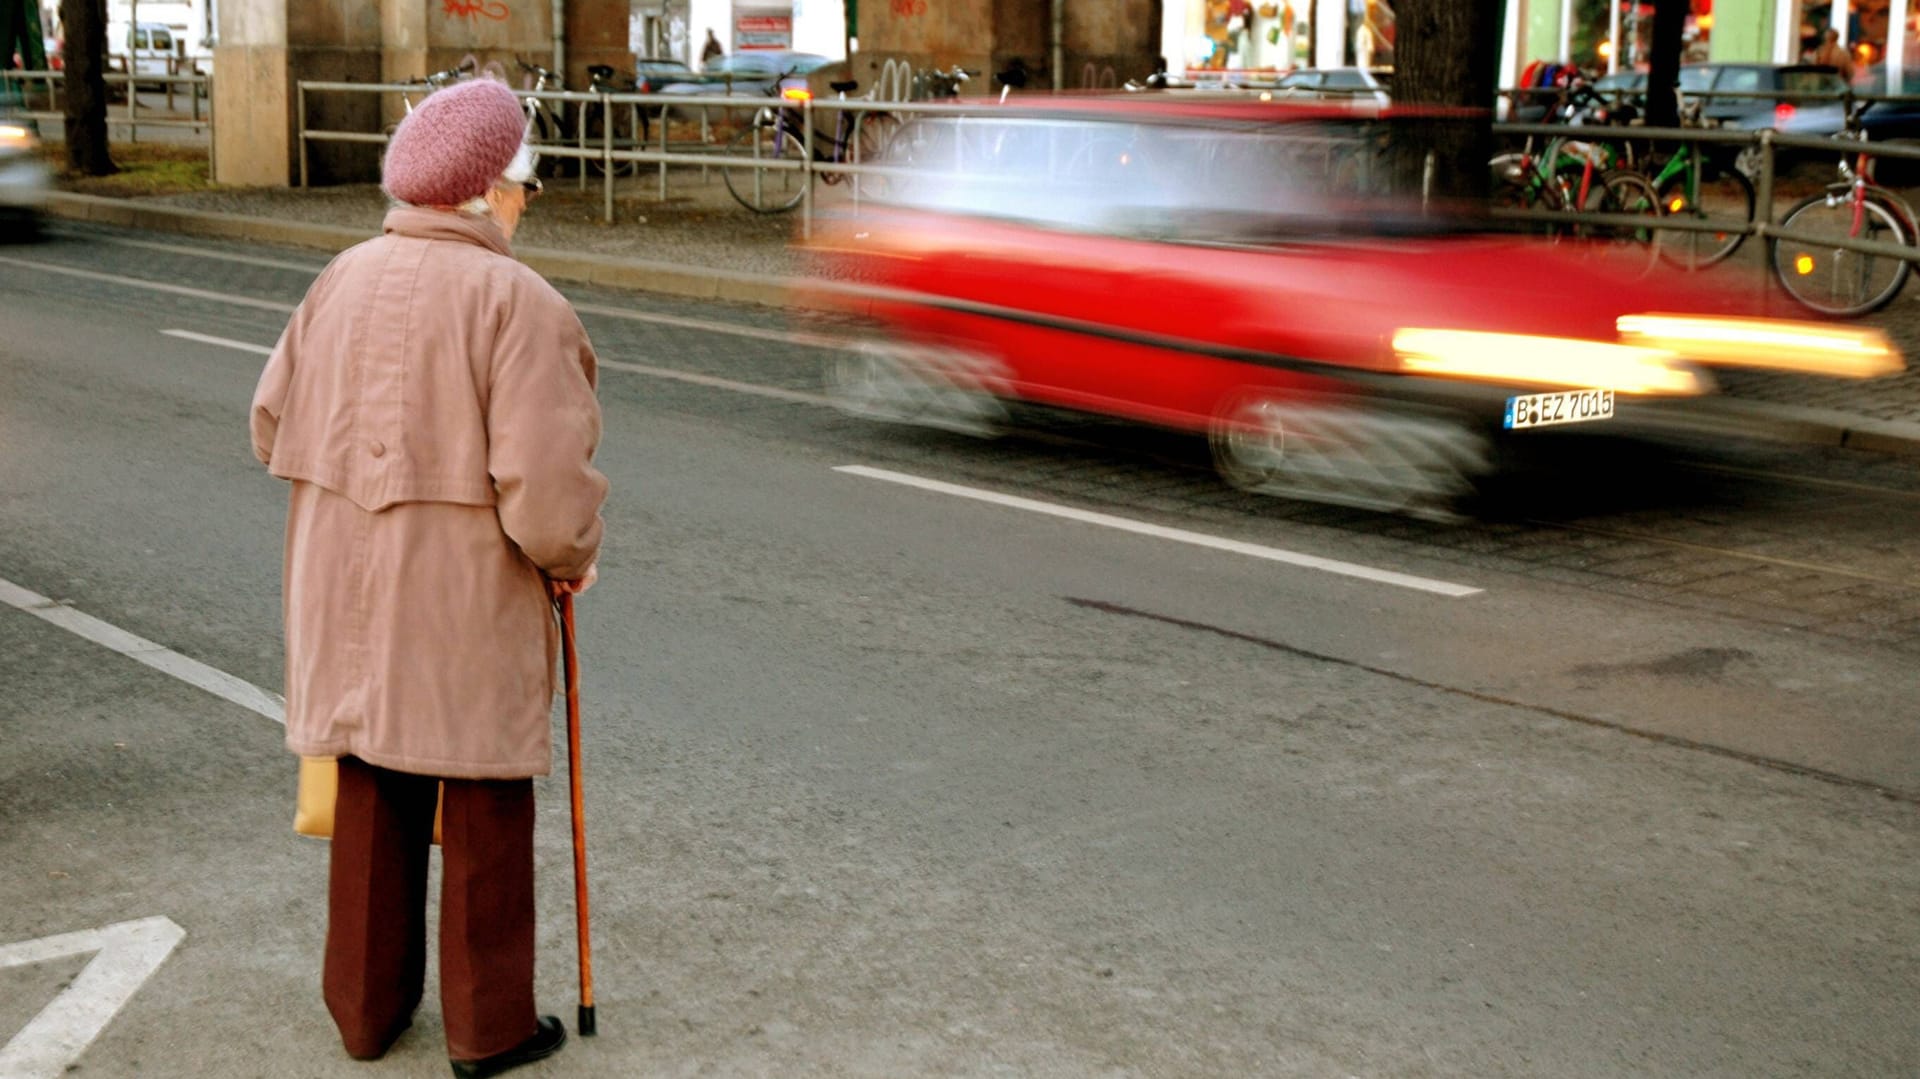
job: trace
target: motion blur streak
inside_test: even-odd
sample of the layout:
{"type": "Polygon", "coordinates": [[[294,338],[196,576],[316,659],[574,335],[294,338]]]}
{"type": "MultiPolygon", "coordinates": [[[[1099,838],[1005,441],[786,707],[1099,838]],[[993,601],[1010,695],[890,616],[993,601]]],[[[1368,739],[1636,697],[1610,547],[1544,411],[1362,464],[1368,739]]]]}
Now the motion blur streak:
{"type": "Polygon", "coordinates": [[[1397,330],[1392,341],[1402,370],[1410,374],[1613,390],[1621,393],[1651,395],[1697,395],[1710,391],[1710,383],[1699,373],[1681,364],[1673,352],[1663,349],[1545,336],[1412,328],[1397,330]]]}
{"type": "Polygon", "coordinates": [[[1848,378],[1870,378],[1903,371],[1904,362],[1881,331],[1794,321],[1697,317],[1660,314],[1623,315],[1616,321],[1623,343],[1672,352],[1700,362],[1728,364],[1848,378]]]}

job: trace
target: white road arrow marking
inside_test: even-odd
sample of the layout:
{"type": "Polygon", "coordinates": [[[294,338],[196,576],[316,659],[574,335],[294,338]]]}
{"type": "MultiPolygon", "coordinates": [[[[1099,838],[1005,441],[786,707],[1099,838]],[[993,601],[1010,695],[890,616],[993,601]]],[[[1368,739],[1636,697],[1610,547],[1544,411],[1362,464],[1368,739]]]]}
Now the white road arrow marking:
{"type": "Polygon", "coordinates": [[[77,977],[0,1049],[0,1079],[58,1079],[68,1071],[146,980],[163,964],[186,932],[167,917],[157,916],[98,928],[0,946],[0,969],[30,965],[75,955],[95,953],[77,977]]]}

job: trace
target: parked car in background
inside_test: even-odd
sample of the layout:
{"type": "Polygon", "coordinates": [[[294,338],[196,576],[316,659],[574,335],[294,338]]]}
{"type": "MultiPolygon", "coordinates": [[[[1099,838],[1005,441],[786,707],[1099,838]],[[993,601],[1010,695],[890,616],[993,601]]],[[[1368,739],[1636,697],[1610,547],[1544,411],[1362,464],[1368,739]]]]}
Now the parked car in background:
{"type": "Polygon", "coordinates": [[[186,67],[180,60],[184,55],[184,43],[167,24],[142,21],[137,28],[122,21],[109,24],[107,41],[111,67],[122,72],[130,71],[137,76],[166,76],[186,67]]]}
{"type": "Polygon", "coordinates": [[[636,92],[645,93],[660,92],[663,87],[678,83],[687,83],[697,81],[699,77],[685,62],[670,58],[636,58],[634,71],[636,92]]]}
{"type": "MultiPolygon", "coordinates": [[[[1846,93],[1849,85],[1836,68],[1811,64],[1711,63],[1681,66],[1678,86],[1683,97],[1697,96],[1703,101],[1702,116],[1725,127],[1754,130],[1766,127],[1780,128],[1804,109],[1820,114],[1828,111],[1826,103],[1798,98],[1738,97],[1718,96],[1729,94],[1749,94],[1826,95],[1837,99],[1846,93]]],[[[1839,131],[1845,116],[1836,103],[1831,108],[1833,122],[1828,132],[1839,131]]]]}
{"type": "Polygon", "coordinates": [[[37,232],[52,184],[51,169],[40,153],[41,146],[36,122],[0,105],[0,235],[9,239],[30,237],[37,232]]]}
{"type": "MultiPolygon", "coordinates": [[[[658,88],[657,93],[680,94],[692,97],[774,97],[775,86],[782,78],[803,76],[833,61],[825,55],[785,50],[741,52],[718,58],[706,66],[705,70],[691,80],[669,83],[658,88]]],[[[672,110],[675,116],[696,118],[704,111],[709,121],[720,120],[731,114],[745,120],[747,113],[738,109],[693,109],[676,106],[672,110]]]]}
{"type": "MultiPolygon", "coordinates": [[[[1867,107],[1859,120],[1869,142],[1904,144],[1920,148],[1920,100],[1876,101],[1867,107]]],[[[1782,125],[1782,129],[1798,134],[1828,135],[1837,133],[1845,126],[1841,104],[1812,107],[1803,105],[1782,125]]],[[[1879,182],[1896,186],[1912,186],[1920,182],[1920,162],[1885,158],[1876,164],[1876,178],[1879,182]]],[[[1882,95],[1888,92],[1885,65],[1868,68],[1853,84],[1854,93],[1864,95],[1882,95]]],[[[1920,70],[1907,69],[1900,92],[1904,95],[1920,94],[1920,70]]]]}
{"type": "Polygon", "coordinates": [[[874,320],[872,339],[830,358],[826,383],[847,412],[875,419],[988,435],[1036,405],[1131,420],[1205,437],[1221,476],[1240,488],[1290,497],[1442,515],[1522,444],[1557,432],[1686,427],[1706,418],[1698,400],[1716,392],[1715,367],[1747,367],[1860,376],[1898,371],[1902,361],[1878,331],[1754,319],[1752,295],[1672,271],[1648,276],[1645,257],[1617,264],[1604,245],[1539,241],[1489,231],[1485,215],[1424,205],[1417,194],[1384,194],[1362,166],[1433,120],[1433,114],[1356,104],[1259,102],[1245,97],[1137,94],[1007,105],[990,116],[914,118],[894,136],[885,161],[901,170],[858,216],[822,215],[809,248],[821,264],[811,280],[859,281],[879,287],[877,294],[815,293],[874,320]]]}
{"type": "Polygon", "coordinates": [[[1349,67],[1332,68],[1301,68],[1284,75],[1274,84],[1272,91],[1276,96],[1311,99],[1325,98],[1370,100],[1383,105],[1389,103],[1392,69],[1349,67]]]}

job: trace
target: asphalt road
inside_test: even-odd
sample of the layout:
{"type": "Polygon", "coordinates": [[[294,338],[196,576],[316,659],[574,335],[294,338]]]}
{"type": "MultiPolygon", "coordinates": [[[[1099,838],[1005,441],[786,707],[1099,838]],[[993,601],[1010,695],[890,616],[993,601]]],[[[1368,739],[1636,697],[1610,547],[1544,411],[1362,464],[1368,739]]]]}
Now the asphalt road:
{"type": "MultiPolygon", "coordinates": [[[[576,291],[602,355],[610,525],[600,584],[581,603],[600,1033],[530,1075],[907,1076],[1911,1075],[1920,1072],[1920,675],[1920,480],[1909,461],[1771,445],[1588,446],[1544,480],[1513,485],[1494,520],[1449,526],[1249,497],[1220,487],[1189,440],[1052,417],[992,443],[841,417],[814,395],[828,325],[782,326],[766,312],[576,291]]],[[[358,1066],[341,1053],[318,995],[325,847],[289,833],[294,767],[271,720],[49,622],[75,610],[250,684],[279,688],[278,571],[285,491],[251,460],[244,413],[262,357],[320,263],[311,256],[64,226],[44,245],[0,249],[0,581],[64,606],[0,605],[0,1075],[195,1076],[445,1074],[435,994],[385,1063],[358,1066]],[[97,936],[132,976],[100,978],[80,944],[23,943],[160,918],[97,936]]],[[[574,967],[564,778],[541,783],[541,998],[571,1023],[574,967]]]]}

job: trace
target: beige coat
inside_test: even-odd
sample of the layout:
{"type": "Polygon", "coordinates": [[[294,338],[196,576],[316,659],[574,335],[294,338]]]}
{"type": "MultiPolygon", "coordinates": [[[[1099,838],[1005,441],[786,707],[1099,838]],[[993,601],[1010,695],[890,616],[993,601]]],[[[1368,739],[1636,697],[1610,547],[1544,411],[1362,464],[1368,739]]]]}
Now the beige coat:
{"type": "Polygon", "coordinates": [[[512,259],[505,238],[489,220],[447,212],[397,208],[386,218],[385,235],[340,254],[316,280],[267,362],[252,405],[254,452],[275,476],[292,481],[284,561],[287,744],[303,756],[354,756],[394,770],[451,777],[506,778],[547,774],[557,632],[542,576],[576,580],[597,557],[607,481],[590,463],[601,431],[594,352],[571,306],[536,273],[512,259]]]}

